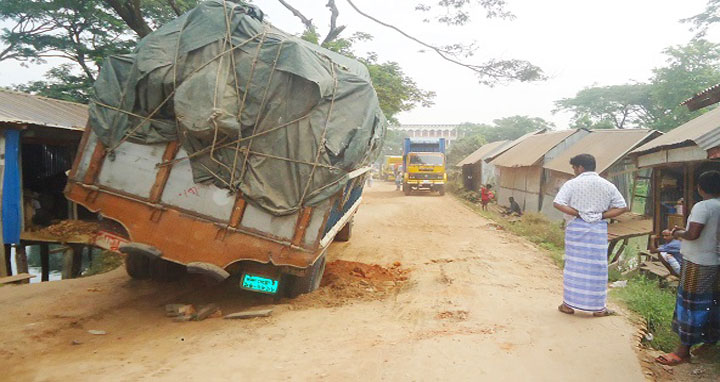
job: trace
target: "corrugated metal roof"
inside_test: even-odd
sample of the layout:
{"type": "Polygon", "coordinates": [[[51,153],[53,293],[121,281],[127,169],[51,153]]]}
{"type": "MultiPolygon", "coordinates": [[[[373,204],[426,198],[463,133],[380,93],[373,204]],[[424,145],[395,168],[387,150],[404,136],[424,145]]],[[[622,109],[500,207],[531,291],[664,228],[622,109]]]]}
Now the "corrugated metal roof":
{"type": "Polygon", "coordinates": [[[600,174],[610,167],[645,140],[654,135],[660,135],[657,131],[645,129],[630,129],[626,130],[594,130],[544,165],[544,168],[572,175],[573,172],[569,162],[571,158],[577,155],[585,153],[593,155],[596,160],[596,171],[600,174]]]}
{"type": "Polygon", "coordinates": [[[718,84],[708,88],[685,100],[680,104],[687,106],[690,111],[694,111],[707,106],[711,105],[720,101],[720,84],[718,84]]]}
{"type": "Polygon", "coordinates": [[[486,155],[490,154],[495,150],[499,148],[503,145],[509,143],[508,139],[507,140],[499,141],[488,143],[484,145],[479,148],[474,152],[465,158],[456,165],[458,167],[469,164],[474,164],[483,159],[486,155]]]}
{"type": "Polygon", "coordinates": [[[494,159],[491,163],[494,165],[504,167],[520,167],[531,166],[537,163],[545,154],[564,140],[578,131],[576,128],[569,130],[564,130],[529,136],[524,139],[519,143],[494,159]]]}
{"type": "Polygon", "coordinates": [[[716,108],[690,121],[647,143],[632,151],[631,153],[639,155],[670,148],[684,146],[689,146],[695,144],[706,151],[712,148],[720,145],[720,108],[716,108]]]}
{"type": "Polygon", "coordinates": [[[518,144],[524,140],[528,137],[532,136],[546,133],[549,129],[541,129],[539,130],[530,132],[512,141],[498,149],[487,155],[484,159],[488,163],[490,162],[503,153],[518,144]]]}
{"type": "Polygon", "coordinates": [[[60,128],[80,131],[84,130],[88,117],[88,109],[87,105],[59,100],[1,89],[0,90],[0,122],[19,124],[26,124],[60,128]]]}

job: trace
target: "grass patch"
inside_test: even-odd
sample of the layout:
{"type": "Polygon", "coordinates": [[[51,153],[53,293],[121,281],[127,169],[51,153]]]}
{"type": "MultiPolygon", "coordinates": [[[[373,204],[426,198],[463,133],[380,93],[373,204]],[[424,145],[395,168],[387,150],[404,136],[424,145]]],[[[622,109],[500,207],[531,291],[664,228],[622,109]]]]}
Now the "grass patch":
{"type": "Polygon", "coordinates": [[[628,308],[641,316],[645,321],[649,332],[653,334],[653,340],[646,343],[652,347],[667,352],[673,351],[678,343],[678,337],[672,330],[671,326],[677,292],[672,288],[661,288],[656,280],[649,279],[643,276],[639,276],[630,280],[625,288],[611,289],[611,295],[617,297],[626,304],[628,308]]]}
{"type": "Polygon", "coordinates": [[[85,277],[103,273],[108,272],[117,268],[123,265],[123,259],[122,255],[112,251],[107,250],[93,256],[92,264],[90,266],[83,274],[82,276],[85,277]]]}

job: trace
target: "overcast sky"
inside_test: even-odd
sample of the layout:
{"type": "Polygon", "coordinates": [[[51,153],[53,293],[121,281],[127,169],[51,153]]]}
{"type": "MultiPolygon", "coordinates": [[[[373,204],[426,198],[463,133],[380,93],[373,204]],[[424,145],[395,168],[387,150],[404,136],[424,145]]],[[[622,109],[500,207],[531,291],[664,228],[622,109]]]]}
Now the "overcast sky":
{"type": "MultiPolygon", "coordinates": [[[[518,17],[511,21],[485,19],[479,8],[470,25],[454,28],[420,22],[423,16],[414,11],[415,0],[354,0],[363,10],[428,42],[438,45],[476,40],[480,49],[469,61],[480,62],[490,58],[515,58],[528,60],[544,69],[550,79],[539,83],[502,85],[492,88],[479,85],[473,73],[441,59],[393,31],[377,25],[357,14],[342,0],[337,0],[340,11],[339,24],[348,26],[347,35],[357,30],[373,34],[375,40],[357,45],[358,51],[375,51],[381,61],[397,61],[422,89],[436,91],[435,105],[429,108],[418,108],[398,115],[399,122],[406,124],[449,124],[466,122],[489,123],[494,119],[517,115],[546,118],[562,129],[567,127],[568,115],[552,114],[553,102],[562,98],[571,97],[584,87],[596,85],[609,85],[648,80],[653,68],[664,65],[663,49],[669,46],[687,43],[693,35],[688,25],[678,21],[703,11],[706,0],[609,0],[599,1],[565,0],[507,0],[509,9],[518,17]]],[[[47,67],[32,66],[25,68],[14,62],[0,62],[0,87],[41,78],[47,67]]],[[[303,25],[275,0],[255,0],[273,24],[290,33],[300,33],[303,25]]],[[[292,4],[314,20],[322,32],[326,32],[329,19],[324,0],[290,0],[292,4]]],[[[710,40],[717,41],[718,34],[714,30],[710,40]]]]}

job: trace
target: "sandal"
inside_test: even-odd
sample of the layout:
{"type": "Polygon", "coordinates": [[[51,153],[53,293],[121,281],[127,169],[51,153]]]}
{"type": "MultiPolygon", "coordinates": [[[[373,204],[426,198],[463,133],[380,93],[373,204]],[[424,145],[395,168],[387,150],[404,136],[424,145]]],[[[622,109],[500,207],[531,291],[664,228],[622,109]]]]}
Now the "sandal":
{"type": "Polygon", "coordinates": [[[681,357],[674,353],[669,353],[664,355],[661,355],[655,358],[655,362],[656,362],[662,365],[671,366],[675,366],[680,364],[690,362],[690,356],[685,357],[681,357]]]}
{"type": "Polygon", "coordinates": [[[606,308],[601,311],[597,312],[594,312],[593,315],[595,317],[604,317],[609,316],[616,315],[616,312],[612,310],[606,308]]]}
{"type": "Polygon", "coordinates": [[[574,314],[575,311],[564,303],[560,305],[559,304],[558,309],[559,311],[566,314],[574,314]]]}

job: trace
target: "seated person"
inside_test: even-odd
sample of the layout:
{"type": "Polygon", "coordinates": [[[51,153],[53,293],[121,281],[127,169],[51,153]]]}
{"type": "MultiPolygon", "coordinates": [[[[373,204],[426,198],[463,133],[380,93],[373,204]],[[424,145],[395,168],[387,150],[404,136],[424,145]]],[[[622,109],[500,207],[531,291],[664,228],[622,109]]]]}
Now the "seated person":
{"type": "Polygon", "coordinates": [[[658,236],[652,234],[649,246],[649,252],[659,254],[658,258],[669,271],[675,276],[679,276],[680,272],[680,265],[682,262],[682,256],[680,252],[681,242],[677,239],[673,239],[671,231],[666,229],[662,233],[662,237],[665,244],[657,246],[658,236]]]}
{"type": "Polygon", "coordinates": [[[502,213],[505,215],[511,215],[522,216],[522,210],[519,205],[515,200],[514,197],[509,197],[510,207],[504,207],[505,211],[502,213]]]}

